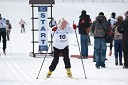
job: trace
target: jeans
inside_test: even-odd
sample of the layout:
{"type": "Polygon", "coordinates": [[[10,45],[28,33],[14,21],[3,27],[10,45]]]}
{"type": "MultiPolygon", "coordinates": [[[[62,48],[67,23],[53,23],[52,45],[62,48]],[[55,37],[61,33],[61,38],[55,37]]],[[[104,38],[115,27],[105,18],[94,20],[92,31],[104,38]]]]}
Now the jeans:
{"type": "Polygon", "coordinates": [[[96,38],[94,41],[94,45],[95,55],[96,63],[96,67],[101,67],[99,66],[104,67],[105,67],[105,63],[106,53],[107,46],[106,43],[105,38],[96,38]]]}
{"type": "Polygon", "coordinates": [[[89,38],[88,37],[90,36],[86,35],[80,35],[80,39],[81,47],[81,56],[83,56],[83,58],[87,58],[88,56],[88,40],[89,38]]]}
{"type": "Polygon", "coordinates": [[[118,58],[118,52],[119,54],[119,58],[122,62],[122,55],[123,45],[123,41],[121,40],[114,40],[114,48],[115,54],[115,58],[118,58]]]}

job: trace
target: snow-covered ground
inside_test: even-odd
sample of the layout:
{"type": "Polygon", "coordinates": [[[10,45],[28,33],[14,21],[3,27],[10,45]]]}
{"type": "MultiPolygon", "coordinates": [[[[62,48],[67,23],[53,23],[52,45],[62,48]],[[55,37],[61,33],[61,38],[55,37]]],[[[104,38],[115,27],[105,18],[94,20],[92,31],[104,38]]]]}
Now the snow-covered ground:
{"type": "MultiPolygon", "coordinates": [[[[12,2],[8,0],[9,1],[0,1],[0,12],[2,15],[2,17],[6,17],[4,18],[9,19],[12,25],[11,37],[11,41],[7,43],[7,47],[6,52],[7,50],[7,54],[6,56],[2,54],[0,57],[0,85],[128,85],[128,70],[126,69],[122,69],[122,66],[115,66],[114,63],[114,55],[113,53],[111,57],[107,55],[108,61],[106,61],[106,68],[98,69],[95,68],[95,64],[96,63],[92,62],[92,58],[87,59],[83,60],[85,68],[87,79],[85,79],[85,76],[83,70],[82,63],[80,59],[74,58],[71,57],[72,71],[73,76],[79,80],[71,79],[67,78],[62,57],[60,57],[60,60],[58,65],[52,76],[52,78],[45,80],[44,79],[45,76],[48,70],[48,68],[52,60],[52,57],[47,56],[49,57],[46,58],[40,74],[38,79],[36,79],[38,73],[41,65],[44,58],[43,57],[45,56],[33,58],[29,56],[29,54],[32,50],[32,46],[31,42],[32,38],[31,27],[32,29],[31,22],[31,4],[30,6],[28,2],[19,2],[21,3],[16,2],[12,2]],[[27,25],[26,26],[26,33],[21,34],[20,31],[20,27],[19,22],[21,18],[26,21],[27,25]]],[[[123,15],[123,17],[126,10],[127,12],[128,7],[128,3],[108,3],[110,2],[102,3],[92,3],[88,2],[86,3],[56,3],[53,8],[53,15],[54,17],[57,21],[63,17],[69,21],[70,25],[72,25],[73,19],[77,24],[78,22],[79,16],[81,12],[84,8],[91,17],[93,21],[100,11],[104,12],[107,18],[109,18],[111,13],[113,11],[117,13],[117,15],[123,15]]],[[[74,34],[70,36],[70,55],[74,55],[75,54],[79,55],[79,52],[77,44],[75,35],[74,34]]],[[[93,46],[89,46],[89,55],[93,55],[93,46]]],[[[91,37],[92,45],[93,43],[93,38],[91,37]]],[[[107,53],[108,55],[109,49],[109,48],[108,48],[107,53]]],[[[37,17],[37,15],[39,14],[35,13],[37,17]]],[[[38,26],[37,24],[36,27],[38,26]]]]}

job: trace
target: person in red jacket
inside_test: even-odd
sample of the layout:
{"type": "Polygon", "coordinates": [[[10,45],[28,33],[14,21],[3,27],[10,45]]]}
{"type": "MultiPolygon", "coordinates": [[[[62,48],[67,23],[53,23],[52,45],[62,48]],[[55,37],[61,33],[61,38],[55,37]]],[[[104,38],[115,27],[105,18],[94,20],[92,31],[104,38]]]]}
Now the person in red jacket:
{"type": "Polygon", "coordinates": [[[90,15],[87,15],[85,10],[83,10],[82,9],[81,14],[79,18],[79,21],[78,26],[80,37],[81,51],[81,58],[79,59],[84,58],[82,59],[87,59],[88,57],[88,45],[89,39],[89,35],[88,35],[90,31],[90,27],[92,22],[90,18],[90,15]]]}

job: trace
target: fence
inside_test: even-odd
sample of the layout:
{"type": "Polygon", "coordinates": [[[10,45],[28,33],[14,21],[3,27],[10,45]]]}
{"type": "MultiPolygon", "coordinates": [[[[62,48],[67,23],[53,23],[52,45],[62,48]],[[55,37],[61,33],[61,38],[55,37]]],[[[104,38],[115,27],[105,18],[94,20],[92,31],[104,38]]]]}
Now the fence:
{"type": "Polygon", "coordinates": [[[128,2],[128,0],[55,0],[55,2],[125,2],[123,3],[128,2]]]}

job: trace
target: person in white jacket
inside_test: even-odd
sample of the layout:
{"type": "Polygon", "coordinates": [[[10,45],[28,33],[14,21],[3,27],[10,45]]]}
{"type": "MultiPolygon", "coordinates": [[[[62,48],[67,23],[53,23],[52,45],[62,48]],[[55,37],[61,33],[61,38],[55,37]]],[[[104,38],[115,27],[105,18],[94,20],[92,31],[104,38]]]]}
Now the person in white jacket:
{"type": "Polygon", "coordinates": [[[75,29],[76,29],[76,25],[74,23],[73,28],[70,27],[67,21],[65,20],[61,20],[60,24],[59,22],[59,27],[56,27],[56,26],[52,28],[52,31],[54,31],[53,36],[53,42],[54,56],[53,60],[50,66],[49,65],[49,70],[46,76],[46,77],[50,77],[52,73],[55,69],[59,61],[59,56],[60,52],[62,52],[63,60],[64,60],[65,68],[67,72],[67,76],[70,77],[72,77],[72,74],[70,69],[71,67],[71,65],[69,57],[69,49],[68,40],[69,34],[74,33],[76,32],[72,29],[74,28],[75,29]]]}

